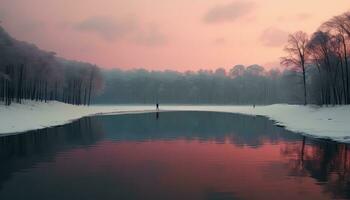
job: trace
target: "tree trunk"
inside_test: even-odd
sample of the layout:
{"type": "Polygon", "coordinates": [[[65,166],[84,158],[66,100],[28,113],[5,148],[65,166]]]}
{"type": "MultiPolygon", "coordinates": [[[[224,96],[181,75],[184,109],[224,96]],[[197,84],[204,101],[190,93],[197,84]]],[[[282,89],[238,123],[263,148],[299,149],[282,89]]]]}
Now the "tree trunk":
{"type": "Polygon", "coordinates": [[[302,64],[303,76],[303,80],[304,94],[304,105],[307,105],[307,96],[306,81],[306,75],[305,68],[304,64],[302,64]]]}

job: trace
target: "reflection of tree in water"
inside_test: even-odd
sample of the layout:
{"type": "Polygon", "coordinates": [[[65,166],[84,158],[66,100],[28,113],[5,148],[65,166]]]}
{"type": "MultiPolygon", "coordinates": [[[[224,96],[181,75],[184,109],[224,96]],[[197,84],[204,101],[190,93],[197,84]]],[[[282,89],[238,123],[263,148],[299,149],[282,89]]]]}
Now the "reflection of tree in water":
{"type": "Polygon", "coordinates": [[[281,150],[281,154],[288,158],[288,163],[290,176],[309,176],[315,179],[319,184],[323,186],[325,192],[332,193],[334,198],[350,198],[350,175],[349,171],[350,165],[350,150],[348,145],[324,140],[317,140],[305,141],[305,136],[304,139],[298,143],[287,143],[285,147],[281,150]]]}
{"type": "Polygon", "coordinates": [[[203,112],[173,112],[165,113],[158,114],[158,119],[156,113],[138,115],[110,116],[98,116],[106,132],[106,137],[115,141],[126,140],[134,140],[138,141],[149,140],[159,140],[186,139],[190,139],[205,141],[214,141],[221,143],[228,141],[233,144],[239,146],[245,145],[253,147],[258,147],[267,142],[276,143],[282,140],[288,140],[292,141],[301,139],[299,135],[290,132],[280,127],[275,126],[273,122],[264,117],[256,117],[227,113],[203,112]]]}
{"type": "Polygon", "coordinates": [[[0,158],[1,162],[0,167],[0,189],[5,181],[10,179],[13,173],[26,169],[31,168],[38,163],[44,162],[48,162],[54,159],[57,153],[62,152],[79,147],[87,147],[96,143],[102,136],[101,126],[99,124],[94,118],[84,118],[70,124],[62,126],[33,131],[27,133],[2,137],[0,137],[0,158]]]}
{"type": "MultiPolygon", "coordinates": [[[[45,129],[12,136],[0,137],[0,191],[6,181],[10,181],[14,173],[27,169],[32,168],[41,163],[55,161],[57,154],[77,148],[88,148],[102,140],[125,141],[160,140],[174,140],[179,139],[224,142],[229,142],[237,146],[247,146],[257,148],[265,144],[272,144],[277,143],[282,145],[281,154],[286,158],[290,176],[311,177],[321,184],[325,192],[330,193],[337,197],[350,197],[350,187],[348,183],[350,179],[349,170],[350,164],[349,157],[350,153],[347,145],[321,140],[311,140],[283,129],[274,125],[271,121],[263,117],[256,117],[240,115],[206,112],[174,112],[170,113],[155,113],[135,115],[105,116],[99,116],[81,119],[73,123],[58,127],[45,129]]],[[[234,194],[228,193],[217,193],[209,191],[208,198],[234,198],[234,194]]]]}
{"type": "Polygon", "coordinates": [[[134,141],[152,139],[197,139],[207,141],[226,142],[227,140],[231,143],[240,146],[245,145],[258,147],[267,142],[275,143],[281,140],[297,140],[299,137],[293,134],[286,134],[284,129],[274,126],[273,123],[266,118],[208,112],[174,112],[172,113],[159,113],[154,116],[154,113],[137,115],[103,116],[85,118],[66,125],[28,132],[23,134],[0,137],[0,157],[1,161],[0,170],[0,189],[5,181],[9,180],[14,172],[20,171],[26,169],[31,168],[37,164],[54,160],[57,154],[66,151],[76,148],[88,148],[96,143],[103,138],[118,140],[130,140],[134,141]]]}

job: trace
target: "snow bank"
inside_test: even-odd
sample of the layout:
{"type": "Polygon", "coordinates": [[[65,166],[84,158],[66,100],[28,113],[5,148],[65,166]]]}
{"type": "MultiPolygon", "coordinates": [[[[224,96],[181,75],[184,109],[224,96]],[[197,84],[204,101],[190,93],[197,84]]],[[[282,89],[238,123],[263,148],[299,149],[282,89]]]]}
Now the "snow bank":
{"type": "Polygon", "coordinates": [[[4,134],[17,133],[26,131],[39,129],[47,127],[65,124],[77,119],[87,116],[101,114],[109,113],[113,113],[138,112],[142,110],[145,111],[152,111],[150,106],[81,106],[77,106],[54,101],[46,103],[30,101],[26,101],[22,104],[17,104],[15,103],[10,106],[6,106],[0,105],[0,134],[4,134]]]}
{"type": "MultiPolygon", "coordinates": [[[[323,107],[279,104],[278,105],[262,106],[257,106],[254,108],[251,106],[173,106],[168,105],[161,106],[162,111],[209,111],[218,112],[237,113],[251,115],[258,115],[265,116],[273,120],[278,124],[284,126],[289,130],[321,138],[327,138],[338,141],[345,142],[350,142],[350,106],[323,107]]],[[[128,113],[151,112],[155,111],[154,106],[124,106],[120,105],[116,106],[74,106],[54,101],[48,103],[44,103],[27,101],[23,104],[14,104],[8,107],[0,105],[0,134],[6,134],[15,133],[43,128],[57,125],[61,125],[85,116],[100,114],[119,114],[128,113]]]]}

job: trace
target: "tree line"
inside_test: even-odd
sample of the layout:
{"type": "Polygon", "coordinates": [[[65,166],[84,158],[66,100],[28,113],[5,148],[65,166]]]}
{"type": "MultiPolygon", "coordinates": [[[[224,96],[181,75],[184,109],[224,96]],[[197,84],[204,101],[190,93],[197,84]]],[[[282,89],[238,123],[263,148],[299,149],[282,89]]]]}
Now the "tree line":
{"type": "Polygon", "coordinates": [[[156,102],[162,103],[181,104],[261,104],[284,103],[302,103],[300,84],[291,85],[290,82],[298,81],[298,73],[292,70],[281,71],[277,69],[267,70],[261,66],[257,65],[245,66],[241,65],[237,65],[228,70],[221,68],[214,70],[208,70],[190,71],[183,73],[168,70],[164,71],[150,71],[145,69],[125,70],[114,69],[112,70],[104,70],[102,73],[105,80],[105,88],[102,94],[94,98],[94,103],[108,104],[118,103],[125,104],[129,103],[140,104],[152,104],[156,102]]]}
{"type": "Polygon", "coordinates": [[[304,105],[309,102],[324,105],[329,105],[350,104],[350,85],[349,62],[350,28],[350,12],[347,12],[334,17],[325,22],[310,36],[306,33],[302,31],[289,35],[288,43],[284,49],[288,56],[281,58],[281,63],[286,66],[290,67],[297,72],[300,72],[302,78],[304,105]]]}
{"type": "Polygon", "coordinates": [[[13,38],[0,26],[0,102],[9,105],[13,102],[21,103],[23,99],[28,99],[38,101],[56,100],[71,104],[80,105],[90,105],[92,95],[100,92],[103,86],[103,80],[99,68],[95,65],[76,61],[72,61],[57,57],[54,52],[48,52],[41,50],[33,44],[19,41],[13,38]]]}

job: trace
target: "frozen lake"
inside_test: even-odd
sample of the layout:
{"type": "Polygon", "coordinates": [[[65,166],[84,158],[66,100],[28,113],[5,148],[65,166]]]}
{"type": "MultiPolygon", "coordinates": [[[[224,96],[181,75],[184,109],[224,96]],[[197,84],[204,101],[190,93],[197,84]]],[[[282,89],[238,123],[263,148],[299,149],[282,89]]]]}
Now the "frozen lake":
{"type": "Polygon", "coordinates": [[[349,145],[305,137],[276,126],[268,118],[226,113],[206,112],[189,112],[173,112],[100,116],[87,117],[66,125],[29,132],[23,134],[0,137],[0,199],[24,199],[28,200],[45,199],[56,200],[85,199],[192,199],[304,199],[330,199],[335,198],[350,199],[350,158],[349,145]]]}

